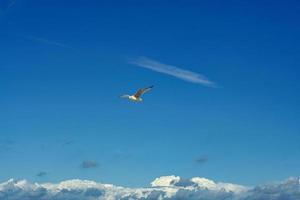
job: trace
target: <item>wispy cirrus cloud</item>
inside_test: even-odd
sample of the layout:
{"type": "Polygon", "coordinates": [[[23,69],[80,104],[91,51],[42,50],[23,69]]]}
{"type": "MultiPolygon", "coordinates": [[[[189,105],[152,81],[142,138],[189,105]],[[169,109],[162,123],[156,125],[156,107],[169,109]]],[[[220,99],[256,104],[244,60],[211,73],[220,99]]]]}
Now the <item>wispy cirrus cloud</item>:
{"type": "Polygon", "coordinates": [[[63,43],[62,43],[55,41],[49,40],[47,39],[34,36],[25,36],[26,39],[42,43],[48,45],[56,46],[59,47],[63,48],[70,49],[74,50],[74,48],[70,47],[70,46],[63,43]]]}
{"type": "Polygon", "coordinates": [[[204,75],[184,69],[171,65],[165,64],[155,60],[150,59],[146,57],[141,57],[137,58],[128,62],[137,66],[152,70],[161,73],[169,75],[186,81],[210,87],[215,87],[216,85],[215,83],[204,76],[204,75]]]}

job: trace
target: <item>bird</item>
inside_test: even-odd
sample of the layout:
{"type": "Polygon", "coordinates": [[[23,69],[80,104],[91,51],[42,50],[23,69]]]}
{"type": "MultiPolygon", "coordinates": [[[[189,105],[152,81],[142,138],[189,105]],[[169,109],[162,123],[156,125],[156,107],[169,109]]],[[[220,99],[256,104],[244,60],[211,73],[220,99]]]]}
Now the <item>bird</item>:
{"type": "Polygon", "coordinates": [[[125,98],[131,101],[136,102],[141,102],[144,100],[141,97],[143,94],[151,90],[154,86],[153,85],[142,89],[140,89],[133,95],[122,95],[119,97],[124,98],[125,98]]]}

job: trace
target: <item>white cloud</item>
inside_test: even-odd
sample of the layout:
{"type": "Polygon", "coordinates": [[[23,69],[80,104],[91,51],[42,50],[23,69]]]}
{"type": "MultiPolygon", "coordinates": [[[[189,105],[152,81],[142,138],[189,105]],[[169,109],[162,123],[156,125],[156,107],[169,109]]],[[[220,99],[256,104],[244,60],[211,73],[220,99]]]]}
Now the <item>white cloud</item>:
{"type": "Polygon", "coordinates": [[[171,186],[179,182],[181,177],[177,176],[171,175],[173,176],[166,176],[160,177],[155,179],[151,184],[153,187],[166,187],[171,186]]]}
{"type": "Polygon", "coordinates": [[[215,182],[208,179],[197,177],[190,179],[183,179],[177,176],[165,176],[155,179],[152,183],[152,187],[146,188],[128,188],[107,184],[98,183],[93,181],[81,180],[70,180],[57,183],[43,183],[45,184],[32,183],[22,180],[18,181],[11,179],[0,184],[0,200],[87,200],[221,200],[300,200],[300,185],[299,178],[291,178],[283,182],[269,185],[259,186],[252,188],[229,183],[215,182]]]}
{"type": "Polygon", "coordinates": [[[174,66],[165,64],[145,57],[140,57],[136,59],[129,62],[140,67],[146,68],[154,71],[172,76],[186,81],[211,87],[215,87],[215,83],[209,80],[209,79],[202,75],[198,73],[194,72],[184,69],[174,66]]]}

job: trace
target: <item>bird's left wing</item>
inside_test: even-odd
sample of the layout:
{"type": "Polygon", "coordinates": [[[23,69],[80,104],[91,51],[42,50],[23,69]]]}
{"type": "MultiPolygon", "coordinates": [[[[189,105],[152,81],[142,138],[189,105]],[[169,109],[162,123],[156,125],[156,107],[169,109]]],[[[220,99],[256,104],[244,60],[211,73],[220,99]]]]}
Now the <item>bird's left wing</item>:
{"type": "Polygon", "coordinates": [[[137,98],[138,98],[145,93],[151,90],[154,86],[153,85],[139,90],[136,92],[137,93],[133,95],[137,98]]]}

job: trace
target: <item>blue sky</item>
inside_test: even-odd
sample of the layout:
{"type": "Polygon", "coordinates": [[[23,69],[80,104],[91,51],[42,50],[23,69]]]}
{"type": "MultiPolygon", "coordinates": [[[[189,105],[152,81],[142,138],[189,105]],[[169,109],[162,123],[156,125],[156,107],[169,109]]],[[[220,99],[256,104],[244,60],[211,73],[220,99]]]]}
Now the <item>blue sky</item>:
{"type": "Polygon", "coordinates": [[[174,174],[187,178],[197,176],[249,185],[300,175],[300,144],[300,93],[299,69],[300,39],[300,3],[296,1],[138,1],[87,1],[80,0],[65,4],[60,1],[5,0],[0,2],[0,92],[0,159],[0,179],[21,178],[39,182],[49,181],[53,182],[73,178],[87,179],[131,186],[146,185],[157,176],[174,174]],[[214,83],[217,87],[191,82],[142,67],[131,62],[142,57],[146,58],[161,64],[175,67],[202,75],[214,83]],[[154,84],[154,90],[144,95],[144,103],[136,104],[117,98],[123,93],[134,93],[136,89],[154,84]],[[82,167],[84,162],[90,163],[91,167],[82,167]],[[201,159],[205,162],[195,162],[201,159]],[[42,172],[43,176],[36,176],[42,172]]]}

